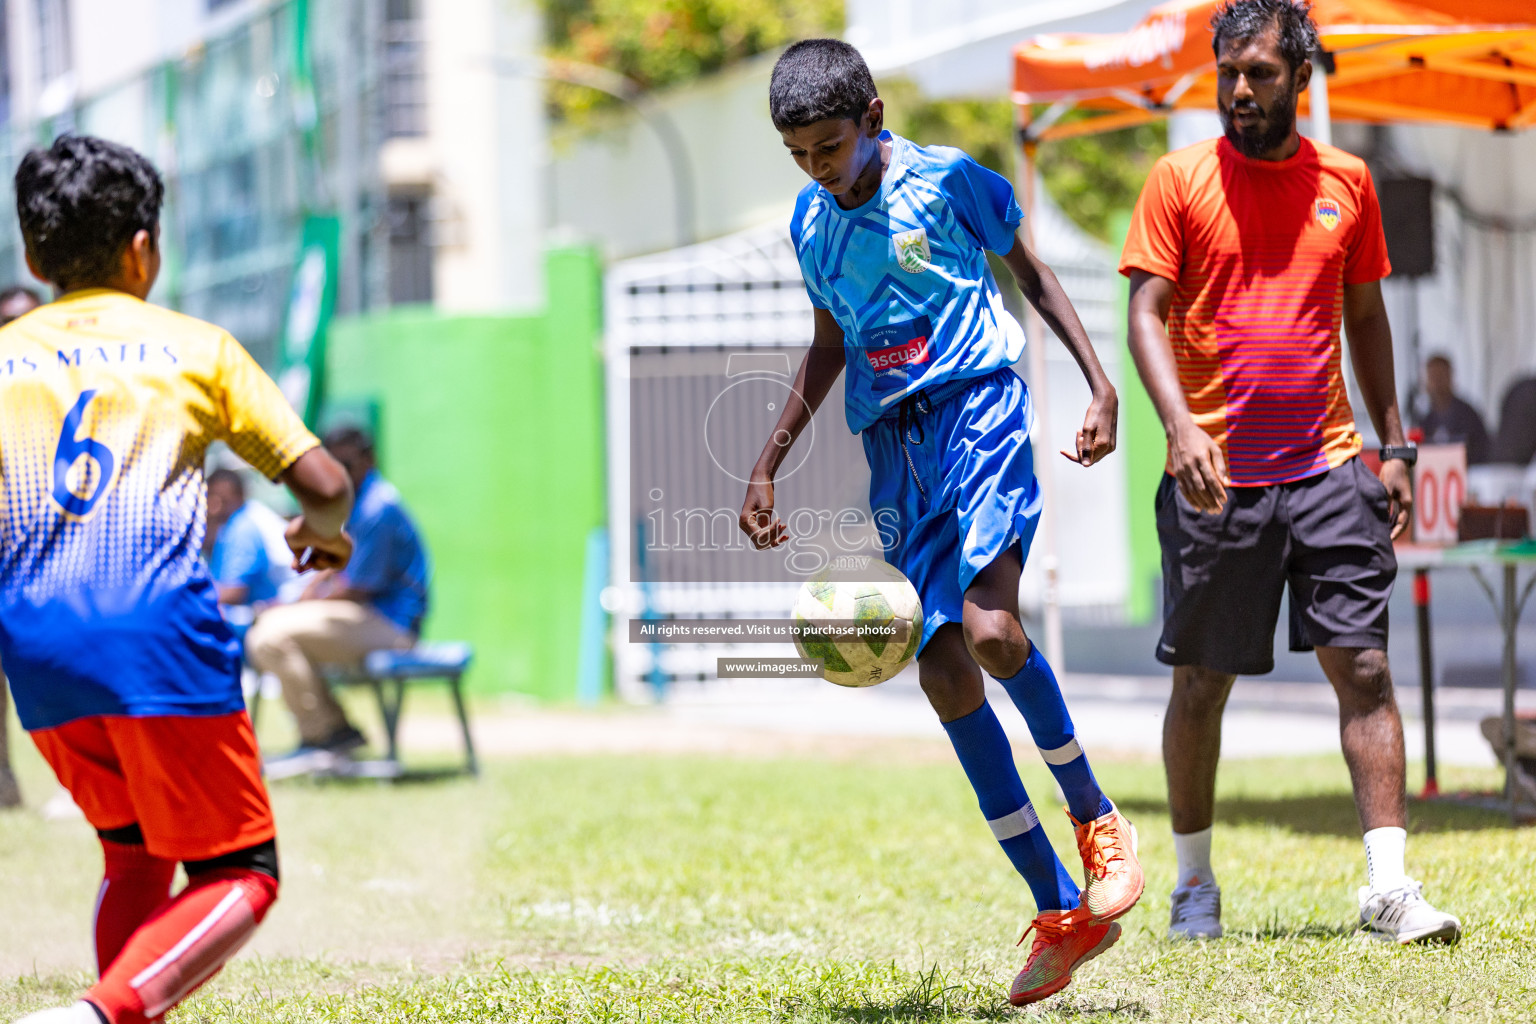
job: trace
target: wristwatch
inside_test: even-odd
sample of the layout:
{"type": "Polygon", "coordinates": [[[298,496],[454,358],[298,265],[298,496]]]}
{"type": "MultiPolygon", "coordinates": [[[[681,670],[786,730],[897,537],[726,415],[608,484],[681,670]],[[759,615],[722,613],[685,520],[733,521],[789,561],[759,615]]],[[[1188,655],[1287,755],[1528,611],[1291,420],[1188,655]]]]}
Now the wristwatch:
{"type": "Polygon", "coordinates": [[[1412,445],[1396,446],[1381,446],[1379,457],[1382,462],[1395,459],[1401,460],[1411,467],[1416,463],[1418,452],[1417,447],[1412,445]]]}

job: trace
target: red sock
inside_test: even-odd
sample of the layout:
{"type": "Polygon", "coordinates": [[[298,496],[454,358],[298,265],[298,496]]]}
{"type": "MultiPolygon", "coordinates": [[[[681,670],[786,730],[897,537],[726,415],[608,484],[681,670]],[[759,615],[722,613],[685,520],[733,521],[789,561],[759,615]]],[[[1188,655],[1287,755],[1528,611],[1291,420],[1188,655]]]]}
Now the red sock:
{"type": "Polygon", "coordinates": [[[165,905],[133,933],[118,956],[85,998],[101,1010],[112,1024],[146,1024],[155,1020],[212,977],[251,936],[277,897],[278,882],[270,876],[246,869],[222,869],[197,875],[179,895],[165,905]]]}
{"type": "Polygon", "coordinates": [[[169,898],[176,868],[176,862],[151,856],[143,845],[128,845],[102,840],[105,868],[94,917],[94,933],[99,975],[106,972],[132,934],[169,898]]]}

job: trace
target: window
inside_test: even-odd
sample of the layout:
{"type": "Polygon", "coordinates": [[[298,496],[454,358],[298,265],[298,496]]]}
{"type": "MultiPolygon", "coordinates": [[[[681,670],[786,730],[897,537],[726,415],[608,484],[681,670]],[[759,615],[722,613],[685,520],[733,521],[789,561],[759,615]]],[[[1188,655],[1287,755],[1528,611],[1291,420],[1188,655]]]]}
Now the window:
{"type": "Polygon", "coordinates": [[[388,0],[384,25],[384,93],[386,132],[389,137],[421,136],[426,133],[425,51],[423,25],[416,0],[388,0]]]}
{"type": "Polygon", "coordinates": [[[9,6],[6,0],[0,0],[0,125],[8,124],[11,116],[11,97],[12,85],[11,81],[12,63],[9,44],[8,28],[9,6]]]}
{"type": "Polygon", "coordinates": [[[397,194],[389,197],[387,209],[389,237],[389,296],[391,304],[428,303],[432,302],[432,270],[431,225],[429,219],[430,197],[424,194],[397,194]]]}
{"type": "Polygon", "coordinates": [[[45,88],[69,73],[72,68],[68,8],[67,0],[35,0],[37,8],[40,80],[45,88]]]}

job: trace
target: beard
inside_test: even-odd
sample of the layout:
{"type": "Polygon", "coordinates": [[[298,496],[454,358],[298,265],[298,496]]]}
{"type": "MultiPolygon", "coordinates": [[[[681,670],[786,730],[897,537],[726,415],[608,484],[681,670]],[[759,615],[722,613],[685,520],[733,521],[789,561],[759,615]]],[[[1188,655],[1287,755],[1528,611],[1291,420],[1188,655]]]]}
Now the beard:
{"type": "Polygon", "coordinates": [[[1276,95],[1269,108],[1265,109],[1250,101],[1243,104],[1242,109],[1257,111],[1261,119],[1249,126],[1239,126],[1235,120],[1236,107],[1219,110],[1225,136],[1237,151],[1246,157],[1257,158],[1283,144],[1295,129],[1297,97],[1293,89],[1276,95]]]}

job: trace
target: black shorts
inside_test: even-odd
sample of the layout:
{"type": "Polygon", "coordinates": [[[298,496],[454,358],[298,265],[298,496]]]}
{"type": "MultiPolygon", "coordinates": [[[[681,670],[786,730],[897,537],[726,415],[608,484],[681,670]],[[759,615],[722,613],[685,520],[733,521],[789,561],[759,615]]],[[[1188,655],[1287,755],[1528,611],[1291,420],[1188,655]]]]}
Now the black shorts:
{"type": "Polygon", "coordinates": [[[1173,477],[1165,475],[1156,496],[1156,514],[1164,577],[1164,625],[1156,656],[1165,665],[1196,665],[1231,674],[1262,674],[1273,670],[1273,639],[1284,587],[1290,587],[1290,650],[1307,651],[1319,646],[1386,649],[1388,634],[1388,603],[1398,569],[1390,537],[1389,499],[1384,485],[1356,458],[1328,472],[1280,485],[1229,488],[1227,503],[1219,515],[1201,514],[1182,496],[1173,477]]]}

